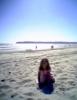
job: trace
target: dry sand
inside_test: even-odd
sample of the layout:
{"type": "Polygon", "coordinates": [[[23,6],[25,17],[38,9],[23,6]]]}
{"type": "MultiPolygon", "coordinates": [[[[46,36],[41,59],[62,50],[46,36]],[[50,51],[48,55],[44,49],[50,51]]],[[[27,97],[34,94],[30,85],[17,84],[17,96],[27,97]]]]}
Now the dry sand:
{"type": "Polygon", "coordinates": [[[49,50],[30,52],[19,52],[0,54],[0,100],[77,100],[77,48],[69,48],[65,49],[49,50]],[[53,71],[54,75],[56,81],[54,86],[55,86],[54,92],[52,94],[48,95],[42,93],[42,92],[37,89],[37,85],[35,81],[37,78],[38,69],[40,61],[40,60],[45,57],[48,58],[53,71]]]}

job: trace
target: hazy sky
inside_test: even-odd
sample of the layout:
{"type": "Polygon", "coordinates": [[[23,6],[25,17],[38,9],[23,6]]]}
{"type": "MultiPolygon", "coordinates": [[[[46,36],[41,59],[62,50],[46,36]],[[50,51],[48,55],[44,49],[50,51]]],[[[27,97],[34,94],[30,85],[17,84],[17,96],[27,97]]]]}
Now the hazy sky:
{"type": "Polygon", "coordinates": [[[77,0],[0,0],[0,42],[11,42],[22,41],[31,40],[40,41],[38,40],[47,41],[77,41],[77,0]]]}

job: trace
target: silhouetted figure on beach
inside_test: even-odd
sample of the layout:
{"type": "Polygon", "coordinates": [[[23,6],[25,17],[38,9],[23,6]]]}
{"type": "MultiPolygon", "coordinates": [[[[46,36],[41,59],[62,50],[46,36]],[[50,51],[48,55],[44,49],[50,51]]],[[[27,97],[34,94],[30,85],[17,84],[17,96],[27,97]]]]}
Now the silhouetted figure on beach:
{"type": "Polygon", "coordinates": [[[45,58],[41,60],[38,73],[38,86],[40,90],[41,88],[42,92],[43,92],[47,94],[48,94],[52,93],[54,89],[53,84],[55,81],[55,80],[52,74],[51,73],[51,67],[50,67],[48,59],[45,58]]]}
{"type": "Polygon", "coordinates": [[[37,51],[37,44],[35,48],[37,51]]]}
{"type": "Polygon", "coordinates": [[[51,49],[54,49],[54,47],[55,46],[51,45],[51,49]]]}

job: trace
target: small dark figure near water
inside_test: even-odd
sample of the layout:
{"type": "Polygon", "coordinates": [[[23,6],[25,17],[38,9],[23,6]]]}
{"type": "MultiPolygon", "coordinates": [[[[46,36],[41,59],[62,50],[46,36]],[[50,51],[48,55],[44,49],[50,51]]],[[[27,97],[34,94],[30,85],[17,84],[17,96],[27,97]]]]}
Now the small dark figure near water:
{"type": "Polygon", "coordinates": [[[55,80],[52,75],[51,72],[51,68],[49,64],[49,62],[47,58],[45,58],[41,60],[38,73],[38,85],[39,89],[41,89],[44,93],[48,94],[52,93],[54,89],[53,84],[55,81],[55,80]]]}
{"type": "Polygon", "coordinates": [[[51,49],[54,49],[54,46],[52,44],[51,49]]]}
{"type": "Polygon", "coordinates": [[[35,48],[37,51],[37,44],[35,48]]]}

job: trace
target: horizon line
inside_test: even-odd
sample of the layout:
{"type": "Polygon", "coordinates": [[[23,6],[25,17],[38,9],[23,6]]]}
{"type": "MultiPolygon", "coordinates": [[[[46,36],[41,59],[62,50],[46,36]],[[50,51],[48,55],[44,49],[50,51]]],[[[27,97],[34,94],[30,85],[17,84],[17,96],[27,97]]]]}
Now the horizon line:
{"type": "Polygon", "coordinates": [[[53,43],[60,44],[58,43],[63,44],[67,43],[70,44],[77,44],[77,41],[19,41],[17,42],[16,43],[16,44],[20,44],[31,43],[41,43],[45,44],[43,43],[48,44],[52,43],[55,44],[53,43]]]}

